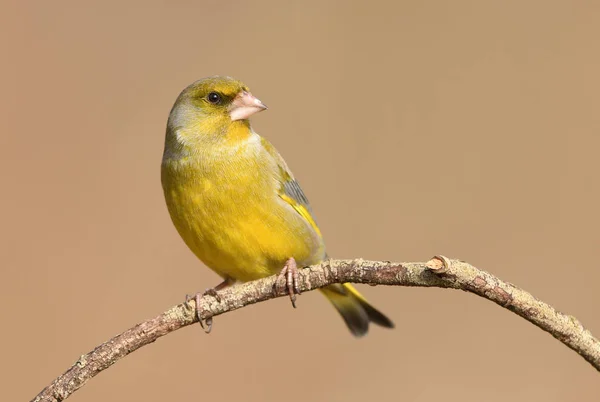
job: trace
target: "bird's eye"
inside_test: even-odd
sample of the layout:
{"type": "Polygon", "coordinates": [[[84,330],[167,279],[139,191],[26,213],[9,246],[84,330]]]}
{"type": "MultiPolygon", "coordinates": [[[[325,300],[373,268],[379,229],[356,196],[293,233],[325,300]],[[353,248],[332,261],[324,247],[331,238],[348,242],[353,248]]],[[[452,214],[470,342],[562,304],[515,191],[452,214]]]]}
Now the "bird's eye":
{"type": "Polygon", "coordinates": [[[210,92],[207,97],[208,101],[213,104],[217,104],[221,102],[221,95],[215,92],[210,92]]]}

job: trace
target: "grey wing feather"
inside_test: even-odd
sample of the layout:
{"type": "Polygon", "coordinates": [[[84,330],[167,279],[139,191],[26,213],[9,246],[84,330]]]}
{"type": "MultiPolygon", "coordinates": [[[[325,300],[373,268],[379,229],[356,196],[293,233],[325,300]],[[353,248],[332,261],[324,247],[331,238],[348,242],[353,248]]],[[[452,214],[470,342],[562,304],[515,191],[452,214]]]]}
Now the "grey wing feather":
{"type": "Polygon", "coordinates": [[[294,179],[287,181],[283,184],[283,189],[285,194],[306,208],[312,215],[313,213],[309,202],[306,196],[300,186],[298,182],[294,179]]]}

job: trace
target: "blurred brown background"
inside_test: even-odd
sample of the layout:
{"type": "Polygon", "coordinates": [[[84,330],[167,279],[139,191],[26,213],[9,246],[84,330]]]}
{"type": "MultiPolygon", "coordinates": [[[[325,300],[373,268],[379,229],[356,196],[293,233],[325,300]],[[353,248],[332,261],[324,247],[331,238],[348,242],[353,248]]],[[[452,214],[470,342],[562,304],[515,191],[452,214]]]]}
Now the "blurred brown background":
{"type": "MultiPolygon", "coordinates": [[[[84,353],[115,334],[182,301],[184,295],[216,284],[219,279],[189,252],[171,224],[160,187],[159,170],[167,113],[180,90],[196,79],[215,73],[240,77],[270,109],[254,118],[254,128],[278,146],[309,195],[333,257],[424,261],[436,253],[464,259],[526,289],[575,317],[600,336],[600,270],[593,263],[600,236],[600,187],[597,180],[600,121],[600,3],[591,1],[509,1],[287,2],[257,1],[25,2],[1,5],[0,23],[2,43],[0,168],[2,184],[0,248],[2,267],[0,367],[4,400],[28,400],[84,353]]],[[[71,398],[75,401],[135,400],[377,401],[573,401],[598,400],[600,377],[590,365],[546,333],[492,303],[461,292],[435,289],[360,287],[371,300],[398,323],[395,332],[374,328],[366,339],[353,339],[334,310],[316,293],[302,295],[295,311],[284,298],[217,317],[210,337],[195,326],[178,331],[129,356],[87,384],[71,398]],[[294,344],[291,394],[285,340],[294,344]]]]}

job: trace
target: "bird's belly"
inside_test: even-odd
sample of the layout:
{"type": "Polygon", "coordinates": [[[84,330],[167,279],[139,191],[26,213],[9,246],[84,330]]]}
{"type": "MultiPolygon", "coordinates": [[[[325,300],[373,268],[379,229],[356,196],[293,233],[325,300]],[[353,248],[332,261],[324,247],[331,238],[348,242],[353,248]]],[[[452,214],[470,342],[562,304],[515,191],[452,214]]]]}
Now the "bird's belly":
{"type": "Polygon", "coordinates": [[[178,186],[165,186],[165,194],[169,211],[175,226],[189,248],[210,268],[223,277],[227,277],[242,281],[247,281],[271,275],[279,271],[288,258],[294,257],[300,265],[307,265],[319,262],[323,257],[324,252],[321,239],[300,215],[290,208],[272,191],[272,197],[261,197],[253,186],[238,185],[234,186],[205,180],[185,183],[178,179],[178,186]]]}

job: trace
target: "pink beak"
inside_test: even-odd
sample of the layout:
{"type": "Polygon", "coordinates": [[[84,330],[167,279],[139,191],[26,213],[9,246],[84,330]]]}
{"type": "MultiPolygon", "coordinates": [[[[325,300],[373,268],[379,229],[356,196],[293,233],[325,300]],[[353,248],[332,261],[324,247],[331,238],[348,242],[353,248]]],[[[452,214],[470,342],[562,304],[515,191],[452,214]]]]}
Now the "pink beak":
{"type": "Polygon", "coordinates": [[[255,97],[249,92],[245,91],[241,91],[241,92],[237,94],[233,101],[229,110],[229,113],[232,121],[243,120],[248,119],[251,115],[264,110],[268,108],[259,100],[255,97]]]}

